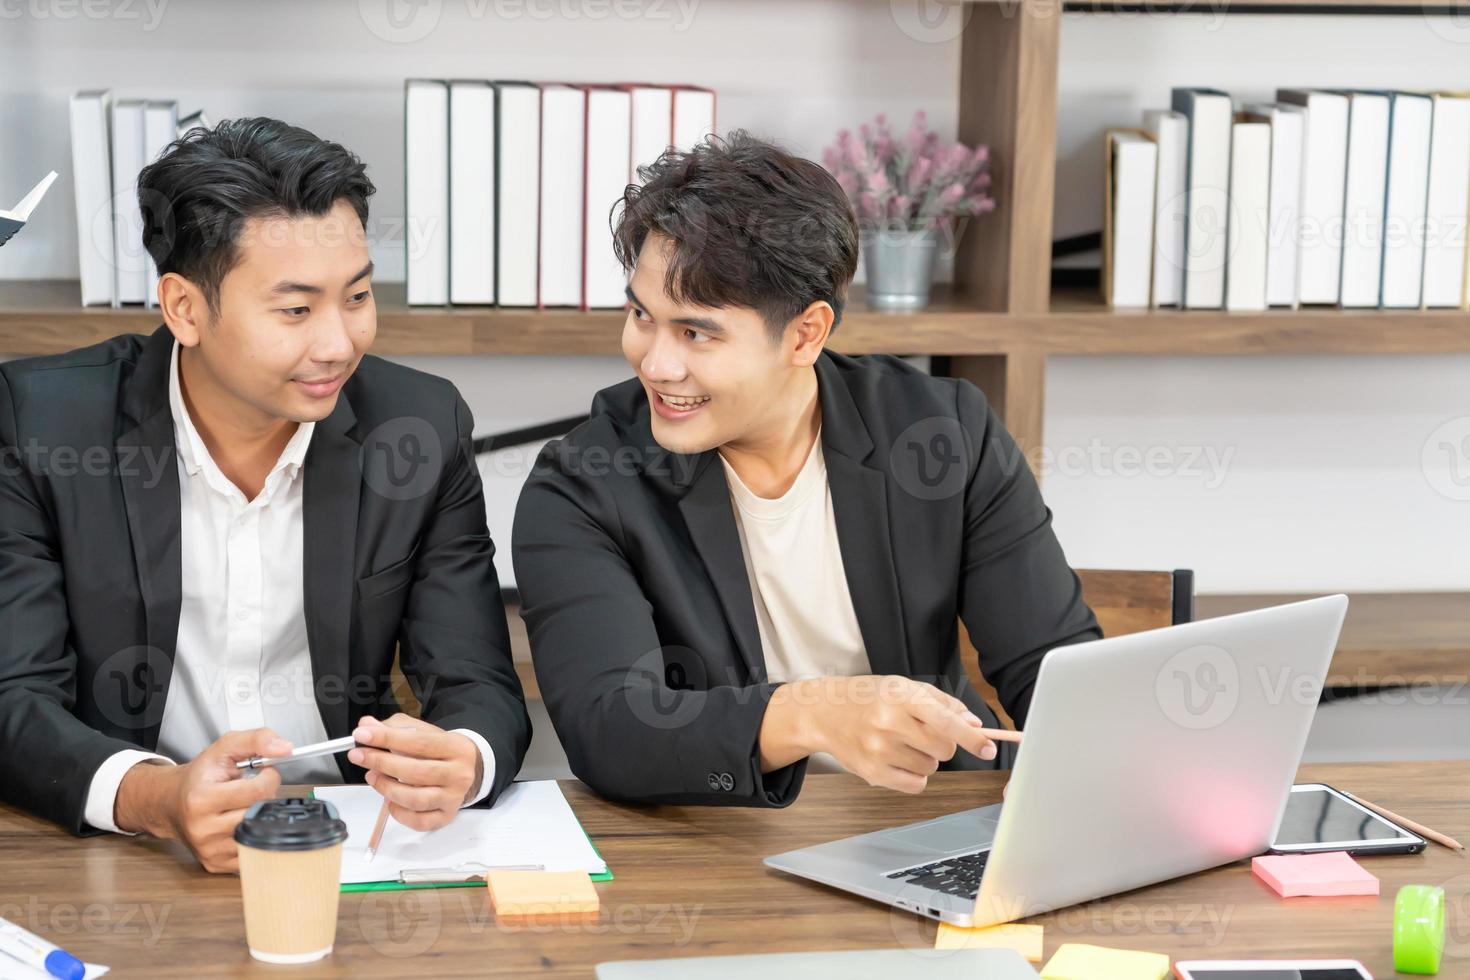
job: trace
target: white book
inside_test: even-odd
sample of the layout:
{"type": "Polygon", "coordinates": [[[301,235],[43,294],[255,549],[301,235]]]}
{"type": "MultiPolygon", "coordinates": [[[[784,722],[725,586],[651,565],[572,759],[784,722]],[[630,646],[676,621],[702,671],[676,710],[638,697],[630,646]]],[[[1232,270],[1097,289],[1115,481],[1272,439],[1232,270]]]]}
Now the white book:
{"type": "Polygon", "coordinates": [[[1434,100],[1426,208],[1422,305],[1427,308],[1453,308],[1462,306],[1465,294],[1467,214],[1470,210],[1470,182],[1465,177],[1470,171],[1470,93],[1439,92],[1431,96],[1434,100]]]}
{"type": "Polygon", "coordinates": [[[613,88],[590,88],[587,93],[585,207],[585,235],[583,308],[620,308],[625,305],[627,278],[614,252],[611,219],[611,209],[623,196],[630,181],[632,101],[629,91],[613,88]]]}
{"type": "Polygon", "coordinates": [[[584,245],[584,190],[586,93],[584,89],[560,84],[541,85],[540,213],[538,305],[542,307],[581,307],[584,245]]]}
{"type": "Polygon", "coordinates": [[[443,305],[449,301],[449,135],[448,86],[444,81],[411,79],[405,82],[404,134],[405,138],[406,289],[408,305],[443,305]]]}
{"type": "Polygon", "coordinates": [[[538,216],[540,193],[540,131],[541,91],[536,85],[516,82],[497,82],[497,185],[496,304],[509,307],[533,307],[537,304],[538,216]]]}
{"type": "Polygon", "coordinates": [[[112,106],[112,128],[114,268],[116,288],[113,305],[146,303],[148,282],[146,255],[141,242],[142,219],[138,201],[136,180],[145,162],[144,102],[140,100],[118,100],[112,106]]]}
{"type": "Polygon", "coordinates": [[[665,86],[630,86],[632,101],[632,182],[642,184],[637,172],[638,168],[652,164],[673,144],[673,89],[665,86]]]}
{"type": "Polygon", "coordinates": [[[1379,306],[1383,250],[1383,237],[1390,105],[1386,92],[1346,91],[1349,103],[1348,146],[1343,212],[1343,244],[1340,304],[1343,308],[1366,308],[1379,306]]]}
{"type": "Polygon", "coordinates": [[[1306,120],[1306,108],[1280,103],[1270,103],[1250,107],[1251,114],[1271,126],[1268,244],[1266,279],[1266,302],[1268,306],[1297,307],[1297,294],[1299,253],[1298,230],[1302,184],[1302,167],[1306,120]]]}
{"type": "Polygon", "coordinates": [[[449,200],[450,208],[449,281],[450,303],[489,305],[495,303],[495,215],[496,161],[495,89],[486,81],[452,81],[449,88],[449,200]]]}
{"type": "Polygon", "coordinates": [[[1185,260],[1184,241],[1187,197],[1186,192],[1188,120],[1182,113],[1166,110],[1145,111],[1145,129],[1151,134],[1157,147],[1157,177],[1155,191],[1155,214],[1151,305],[1155,307],[1178,306],[1182,301],[1185,260]]]}
{"type": "Polygon", "coordinates": [[[1219,308],[1223,307],[1227,241],[1230,143],[1233,114],[1230,96],[1217,90],[1197,88],[1174,88],[1171,105],[1189,119],[1187,174],[1187,211],[1185,227],[1185,266],[1183,304],[1186,308],[1219,308]]]}
{"type": "MultiPolygon", "coordinates": [[[[1427,95],[1397,92],[1390,94],[1390,118],[1380,295],[1380,305],[1385,308],[1420,308],[1422,294],[1425,222],[1433,104],[1427,95]]],[[[1466,170],[1466,180],[1470,182],[1470,170],[1466,170]]]]}
{"type": "Polygon", "coordinates": [[[112,209],[111,122],[111,94],[106,91],[83,91],[73,95],[70,101],[71,157],[76,212],[81,302],[83,306],[113,304],[115,295],[113,250],[115,246],[112,209]]]}
{"type": "Polygon", "coordinates": [[[1306,107],[1307,115],[1303,154],[1300,211],[1296,235],[1299,246],[1298,269],[1298,301],[1302,304],[1336,304],[1340,297],[1344,191],[1348,122],[1348,100],[1343,94],[1322,90],[1278,89],[1277,101],[1306,107]]]}
{"type": "Polygon", "coordinates": [[[708,89],[686,86],[675,87],[673,98],[673,146],[682,151],[688,151],[715,132],[715,93],[708,89]]]}
{"type": "Polygon", "coordinates": [[[1106,134],[1106,204],[1103,252],[1103,281],[1105,301],[1114,308],[1149,306],[1153,261],[1154,198],[1157,176],[1158,148],[1149,135],[1141,131],[1113,130],[1106,134]]]}
{"type": "Polygon", "coordinates": [[[1233,124],[1229,185],[1230,208],[1228,232],[1225,308],[1232,311],[1263,310],[1267,307],[1267,272],[1269,249],[1269,194],[1271,183],[1272,128],[1269,122],[1251,121],[1248,116],[1233,124]]]}
{"type": "Polygon", "coordinates": [[[4,245],[15,234],[25,226],[34,210],[58,176],[57,171],[49,171],[12,209],[0,210],[0,245],[4,245]]]}
{"type": "MultiPolygon", "coordinates": [[[[172,101],[151,101],[146,104],[144,114],[145,143],[144,150],[146,163],[154,163],[178,136],[178,117],[177,104],[172,101]]],[[[155,262],[144,250],[147,273],[146,305],[150,308],[156,308],[159,275],[155,262]]]]}

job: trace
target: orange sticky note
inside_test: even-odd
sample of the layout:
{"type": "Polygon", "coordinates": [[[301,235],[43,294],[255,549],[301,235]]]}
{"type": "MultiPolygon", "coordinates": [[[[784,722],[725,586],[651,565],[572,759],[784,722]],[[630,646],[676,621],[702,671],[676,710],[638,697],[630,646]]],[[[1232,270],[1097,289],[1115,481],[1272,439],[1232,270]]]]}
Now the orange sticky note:
{"type": "Polygon", "coordinates": [[[1166,980],[1170,967],[1169,957],[1165,954],[1121,949],[1077,943],[1069,943],[1061,945],[1041,971],[1042,980],[1166,980]]]}
{"type": "Polygon", "coordinates": [[[599,897],[586,872],[492,871],[485,876],[488,892],[497,920],[511,924],[541,921],[597,921],[600,907],[599,897]]]}
{"type": "Polygon", "coordinates": [[[1345,852],[1325,852],[1310,854],[1266,855],[1253,858],[1252,865],[1253,873],[1283,897],[1318,896],[1379,895],[1379,881],[1345,852]]]}
{"type": "Polygon", "coordinates": [[[1043,957],[1043,927],[1039,925],[1011,923],[988,927],[968,928],[941,922],[936,936],[935,949],[1006,948],[1014,950],[1033,963],[1039,963],[1043,957]]]}

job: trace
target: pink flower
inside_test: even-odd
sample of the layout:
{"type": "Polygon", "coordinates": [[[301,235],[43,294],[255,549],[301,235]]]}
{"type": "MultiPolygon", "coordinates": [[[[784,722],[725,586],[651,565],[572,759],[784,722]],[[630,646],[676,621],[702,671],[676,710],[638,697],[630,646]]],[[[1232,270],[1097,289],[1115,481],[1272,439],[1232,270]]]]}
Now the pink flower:
{"type": "Polygon", "coordinates": [[[926,117],[923,110],[917,110],[914,115],[912,123],[905,139],[906,149],[910,155],[918,155],[923,145],[926,128],[925,121],[926,117]]]}
{"type": "Polygon", "coordinates": [[[822,161],[852,202],[859,221],[866,225],[889,221],[908,228],[937,228],[957,217],[994,210],[995,202],[986,192],[991,183],[987,170],[988,150],[985,146],[970,148],[958,142],[942,139],[928,128],[926,114],[920,109],[900,142],[894,137],[886,116],[879,114],[872,122],[859,125],[856,134],[848,128],[838,131],[834,144],[823,151],[822,161]]]}

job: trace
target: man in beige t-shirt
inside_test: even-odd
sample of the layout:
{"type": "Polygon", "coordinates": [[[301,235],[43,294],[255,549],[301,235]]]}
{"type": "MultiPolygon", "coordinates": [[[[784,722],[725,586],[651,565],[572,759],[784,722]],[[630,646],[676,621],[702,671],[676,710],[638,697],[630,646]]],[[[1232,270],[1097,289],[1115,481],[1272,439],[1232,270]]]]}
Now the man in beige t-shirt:
{"type": "Polygon", "coordinates": [[[622,200],[614,233],[618,256],[631,274],[621,348],[637,378],[598,393],[588,422],[545,449],[519,500],[513,538],[514,560],[540,688],[576,776],[607,796],[634,801],[782,806],[794,800],[809,764],[834,763],[883,788],[919,793],[936,769],[1008,767],[1014,755],[985,736],[997,715],[971,688],[957,651],[961,619],[1008,714],[1023,725],[1041,657],[1053,647],[1100,636],[1029,469],[978,388],[887,357],[849,358],[824,349],[841,316],[858,254],[858,228],[842,190],[822,168],[739,132],[660,159],[622,200]]]}

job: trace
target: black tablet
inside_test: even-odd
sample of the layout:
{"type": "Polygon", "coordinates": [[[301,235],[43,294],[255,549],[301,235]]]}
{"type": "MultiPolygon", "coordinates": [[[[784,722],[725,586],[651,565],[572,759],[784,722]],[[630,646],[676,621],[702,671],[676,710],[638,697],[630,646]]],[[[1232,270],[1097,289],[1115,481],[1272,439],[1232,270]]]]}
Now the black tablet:
{"type": "Polygon", "coordinates": [[[1318,783],[1293,786],[1285,813],[1271,849],[1272,853],[1304,853],[1328,851],[1344,851],[1356,855],[1419,852],[1427,845],[1424,839],[1361,805],[1330,786],[1318,783]]]}

